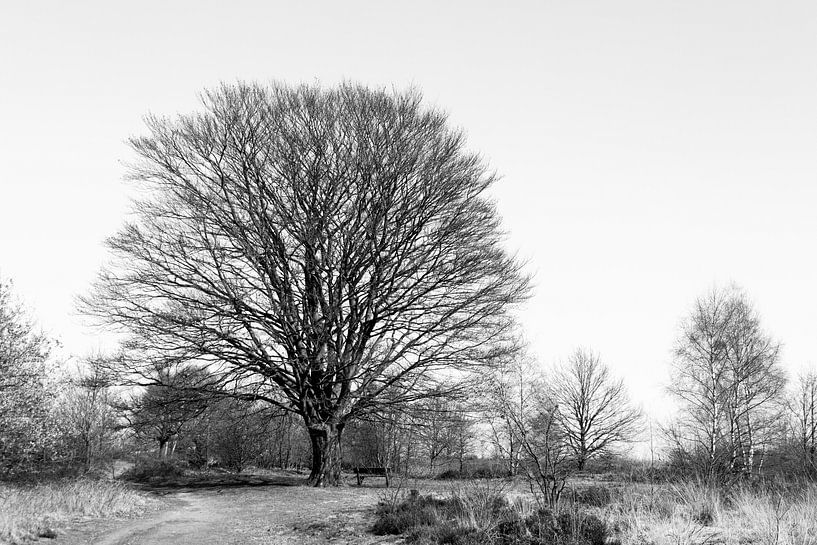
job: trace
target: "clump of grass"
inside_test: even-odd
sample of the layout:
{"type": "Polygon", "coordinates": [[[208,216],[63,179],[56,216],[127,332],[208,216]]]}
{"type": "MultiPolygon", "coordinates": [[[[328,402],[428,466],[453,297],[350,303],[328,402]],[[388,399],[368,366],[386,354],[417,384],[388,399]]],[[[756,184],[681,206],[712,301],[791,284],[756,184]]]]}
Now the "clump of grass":
{"type": "Polygon", "coordinates": [[[590,485],[590,486],[576,490],[574,494],[575,501],[588,506],[597,507],[605,507],[613,502],[613,492],[609,487],[597,485],[590,485]]]}
{"type": "Polygon", "coordinates": [[[718,487],[693,481],[677,484],[674,489],[682,504],[688,512],[689,518],[694,522],[702,526],[712,526],[716,524],[724,510],[724,500],[722,492],[718,487]]]}
{"type": "Polygon", "coordinates": [[[155,501],[140,493],[131,490],[121,483],[83,479],[33,485],[0,485],[0,543],[21,544],[39,538],[55,538],[60,525],[70,520],[87,517],[91,518],[130,515],[142,511],[147,508],[155,501]]]}
{"type": "Polygon", "coordinates": [[[735,493],[732,501],[733,509],[727,522],[729,528],[743,537],[745,541],[753,541],[771,545],[817,545],[817,486],[811,483],[798,492],[761,491],[744,488],[735,493]]]}

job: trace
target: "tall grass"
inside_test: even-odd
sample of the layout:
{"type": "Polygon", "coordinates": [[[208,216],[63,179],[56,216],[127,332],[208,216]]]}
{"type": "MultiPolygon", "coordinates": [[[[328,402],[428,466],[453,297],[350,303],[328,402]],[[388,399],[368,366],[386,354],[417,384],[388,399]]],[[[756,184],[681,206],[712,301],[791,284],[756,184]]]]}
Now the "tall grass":
{"type": "Polygon", "coordinates": [[[785,487],[755,483],[726,487],[711,486],[699,480],[667,484],[619,483],[605,490],[596,485],[580,488],[565,497],[557,509],[552,511],[539,509],[533,499],[501,483],[477,483],[452,489],[451,493],[443,497],[419,496],[381,505],[376,533],[403,534],[410,543],[444,543],[568,545],[606,544],[637,545],[817,545],[817,484],[789,483],[785,487]]]}
{"type": "Polygon", "coordinates": [[[606,519],[620,530],[619,537],[623,544],[684,545],[705,545],[709,543],[732,545],[817,545],[817,485],[809,484],[786,490],[748,486],[723,489],[698,482],[689,482],[658,487],[631,485],[623,488],[621,494],[606,510],[606,519]]]}
{"type": "Polygon", "coordinates": [[[769,545],[817,545],[817,486],[811,484],[797,491],[786,490],[760,492],[749,489],[740,490],[733,498],[733,508],[725,522],[725,526],[732,529],[742,537],[744,541],[752,541],[769,545]]]}
{"type": "Polygon", "coordinates": [[[79,479],[59,482],[24,486],[0,484],[0,544],[20,544],[41,537],[55,537],[60,525],[74,519],[129,515],[143,511],[156,501],[141,493],[136,492],[117,482],[79,479]]]}

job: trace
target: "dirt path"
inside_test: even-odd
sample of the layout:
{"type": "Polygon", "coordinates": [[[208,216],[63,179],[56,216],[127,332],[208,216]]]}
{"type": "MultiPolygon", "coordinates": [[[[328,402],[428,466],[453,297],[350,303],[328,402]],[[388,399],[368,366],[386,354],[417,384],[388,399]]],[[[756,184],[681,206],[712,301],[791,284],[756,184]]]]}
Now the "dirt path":
{"type": "Polygon", "coordinates": [[[373,521],[373,508],[383,489],[350,487],[334,489],[317,489],[301,486],[270,485],[251,487],[192,489],[169,493],[165,496],[170,508],[135,520],[90,523],[69,529],[52,543],[63,545],[95,544],[102,545],[130,545],[143,544],[170,545],[193,544],[274,544],[279,545],[342,543],[380,544],[397,542],[394,538],[372,536],[368,531],[373,521]]]}

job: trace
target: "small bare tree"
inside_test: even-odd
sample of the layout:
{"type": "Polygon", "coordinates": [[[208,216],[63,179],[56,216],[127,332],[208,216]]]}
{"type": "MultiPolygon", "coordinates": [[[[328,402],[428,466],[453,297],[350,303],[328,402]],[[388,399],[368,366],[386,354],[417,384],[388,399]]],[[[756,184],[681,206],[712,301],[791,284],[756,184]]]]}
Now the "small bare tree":
{"type": "Polygon", "coordinates": [[[603,363],[598,355],[589,350],[578,348],[567,361],[556,370],[552,383],[553,396],[559,407],[560,423],[578,469],[582,470],[590,459],[614,447],[633,440],[640,429],[642,413],[632,405],[622,379],[613,377],[608,366],[603,363]]]}
{"type": "Polygon", "coordinates": [[[510,412],[508,417],[514,428],[515,434],[519,443],[520,459],[519,465],[537,502],[544,507],[553,508],[557,507],[569,476],[575,466],[570,459],[571,453],[570,444],[561,425],[561,416],[552,391],[547,387],[541,378],[530,379],[525,412],[510,412]]]}
{"type": "Polygon", "coordinates": [[[532,359],[523,353],[518,353],[515,357],[503,358],[497,367],[488,374],[483,384],[482,409],[489,427],[490,441],[497,454],[505,460],[509,477],[518,473],[522,451],[520,422],[523,422],[536,403],[537,391],[541,378],[532,359]]]}
{"type": "Polygon", "coordinates": [[[446,454],[450,454],[457,442],[456,429],[461,423],[459,419],[459,414],[453,401],[442,396],[427,399],[419,403],[412,409],[413,423],[416,429],[418,442],[425,454],[428,464],[427,469],[431,475],[435,472],[439,460],[446,454]]]}
{"type": "Polygon", "coordinates": [[[56,417],[62,438],[66,443],[73,461],[81,463],[87,473],[96,466],[109,464],[112,458],[116,434],[120,427],[116,412],[117,398],[112,389],[112,381],[104,371],[104,366],[99,364],[106,358],[101,355],[92,355],[85,358],[82,366],[74,377],[65,384],[57,404],[56,417]]]}
{"type": "Polygon", "coordinates": [[[537,499],[552,509],[557,507],[571,471],[570,462],[570,446],[560,425],[560,416],[558,406],[549,397],[540,397],[537,401],[537,407],[526,423],[520,427],[521,446],[527,462],[523,466],[532,492],[537,499]]]}
{"type": "Polygon", "coordinates": [[[170,442],[180,434],[186,425],[204,412],[212,398],[202,396],[198,387],[207,383],[202,373],[196,369],[179,369],[165,368],[158,372],[157,382],[146,387],[143,391],[135,393],[129,401],[120,403],[119,407],[128,423],[135,433],[156,442],[159,458],[167,458],[176,449],[171,449],[170,442]]]}

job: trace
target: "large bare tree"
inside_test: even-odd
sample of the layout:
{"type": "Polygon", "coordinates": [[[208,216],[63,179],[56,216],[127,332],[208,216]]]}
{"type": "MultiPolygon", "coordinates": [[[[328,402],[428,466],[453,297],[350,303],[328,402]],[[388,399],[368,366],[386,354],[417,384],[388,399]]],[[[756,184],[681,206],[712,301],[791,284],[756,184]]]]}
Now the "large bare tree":
{"type": "Polygon", "coordinates": [[[613,377],[608,366],[602,362],[599,356],[588,349],[577,348],[565,364],[556,369],[553,379],[552,391],[559,408],[560,423],[576,463],[577,469],[582,470],[588,460],[614,447],[633,440],[640,428],[641,412],[632,405],[622,379],[613,377]]]}
{"type": "Polygon", "coordinates": [[[313,450],[311,484],[337,484],[340,466],[340,438],[345,423],[384,404],[405,403],[456,385],[460,373],[493,360],[511,326],[506,310],[526,297],[530,285],[517,260],[506,252],[499,218],[486,192],[497,179],[479,156],[466,150],[464,133],[449,127],[445,114],[423,106],[418,92],[394,93],[346,83],[336,87],[236,84],[203,93],[203,111],[173,119],[149,117],[149,135],[129,141],[139,157],[129,175],[143,189],[132,221],[108,242],[116,257],[83,303],[84,310],[127,332],[141,357],[126,359],[131,373],[148,382],[156,360],[198,366],[218,380],[219,388],[265,401],[301,415],[308,430],[313,450]]]}

